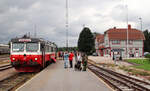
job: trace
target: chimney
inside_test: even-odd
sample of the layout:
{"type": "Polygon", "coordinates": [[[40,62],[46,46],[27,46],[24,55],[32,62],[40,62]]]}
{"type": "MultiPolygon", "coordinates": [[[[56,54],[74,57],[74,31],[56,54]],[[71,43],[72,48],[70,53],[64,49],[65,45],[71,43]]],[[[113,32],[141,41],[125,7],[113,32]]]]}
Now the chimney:
{"type": "Polygon", "coordinates": [[[131,25],[129,23],[128,28],[128,30],[131,30],[131,25]]]}

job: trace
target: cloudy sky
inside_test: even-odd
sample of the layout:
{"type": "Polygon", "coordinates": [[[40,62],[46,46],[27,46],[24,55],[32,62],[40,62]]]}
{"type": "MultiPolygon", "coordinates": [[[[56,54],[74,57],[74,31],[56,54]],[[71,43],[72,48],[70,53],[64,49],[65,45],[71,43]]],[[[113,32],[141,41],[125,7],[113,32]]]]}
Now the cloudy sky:
{"type": "MultiPolygon", "coordinates": [[[[47,39],[45,40],[53,41],[59,46],[65,46],[66,35],[65,22],[65,0],[0,0],[0,43],[7,43],[10,39],[15,37],[17,36],[21,36],[29,32],[32,35],[34,35],[35,29],[38,37],[41,37],[47,39]],[[35,27],[36,24],[36,29],[35,27]]],[[[129,23],[135,28],[140,28],[140,22],[138,18],[141,17],[143,21],[143,29],[150,29],[150,16],[149,18],[150,12],[150,0],[69,0],[69,46],[76,46],[79,34],[83,28],[83,25],[90,28],[92,32],[97,32],[102,33],[108,29],[113,27],[115,26],[120,28],[121,27],[126,27],[126,17],[127,13],[126,4],[128,5],[128,11],[129,23]]]]}

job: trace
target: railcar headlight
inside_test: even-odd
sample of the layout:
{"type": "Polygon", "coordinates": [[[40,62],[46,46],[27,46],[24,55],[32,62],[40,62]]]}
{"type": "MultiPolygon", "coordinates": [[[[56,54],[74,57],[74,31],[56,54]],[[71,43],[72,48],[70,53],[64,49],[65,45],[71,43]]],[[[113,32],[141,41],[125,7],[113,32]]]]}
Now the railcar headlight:
{"type": "Polygon", "coordinates": [[[15,58],[12,58],[12,60],[15,60],[15,58]]]}
{"type": "Polygon", "coordinates": [[[37,60],[37,58],[34,59],[37,60]]]}

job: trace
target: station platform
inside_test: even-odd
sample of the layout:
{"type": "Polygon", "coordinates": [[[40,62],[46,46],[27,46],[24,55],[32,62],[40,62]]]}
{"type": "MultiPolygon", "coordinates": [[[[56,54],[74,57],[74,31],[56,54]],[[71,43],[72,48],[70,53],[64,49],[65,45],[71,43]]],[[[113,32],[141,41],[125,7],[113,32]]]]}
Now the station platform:
{"type": "Polygon", "coordinates": [[[64,69],[64,65],[62,60],[60,60],[56,62],[58,63],[53,64],[49,66],[45,69],[30,80],[23,85],[17,89],[15,90],[18,91],[112,91],[112,89],[108,86],[103,83],[103,81],[99,81],[101,80],[93,74],[93,73],[88,70],[89,71],[76,71],[72,68],[70,68],[64,69]]]}

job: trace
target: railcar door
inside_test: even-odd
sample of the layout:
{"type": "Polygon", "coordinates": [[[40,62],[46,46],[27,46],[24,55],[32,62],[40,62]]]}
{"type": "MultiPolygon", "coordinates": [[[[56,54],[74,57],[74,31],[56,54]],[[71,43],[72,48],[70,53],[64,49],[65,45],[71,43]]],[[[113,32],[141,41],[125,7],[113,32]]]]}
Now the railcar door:
{"type": "Polygon", "coordinates": [[[41,44],[42,57],[42,65],[44,69],[45,66],[45,45],[43,44],[41,44]]]}

